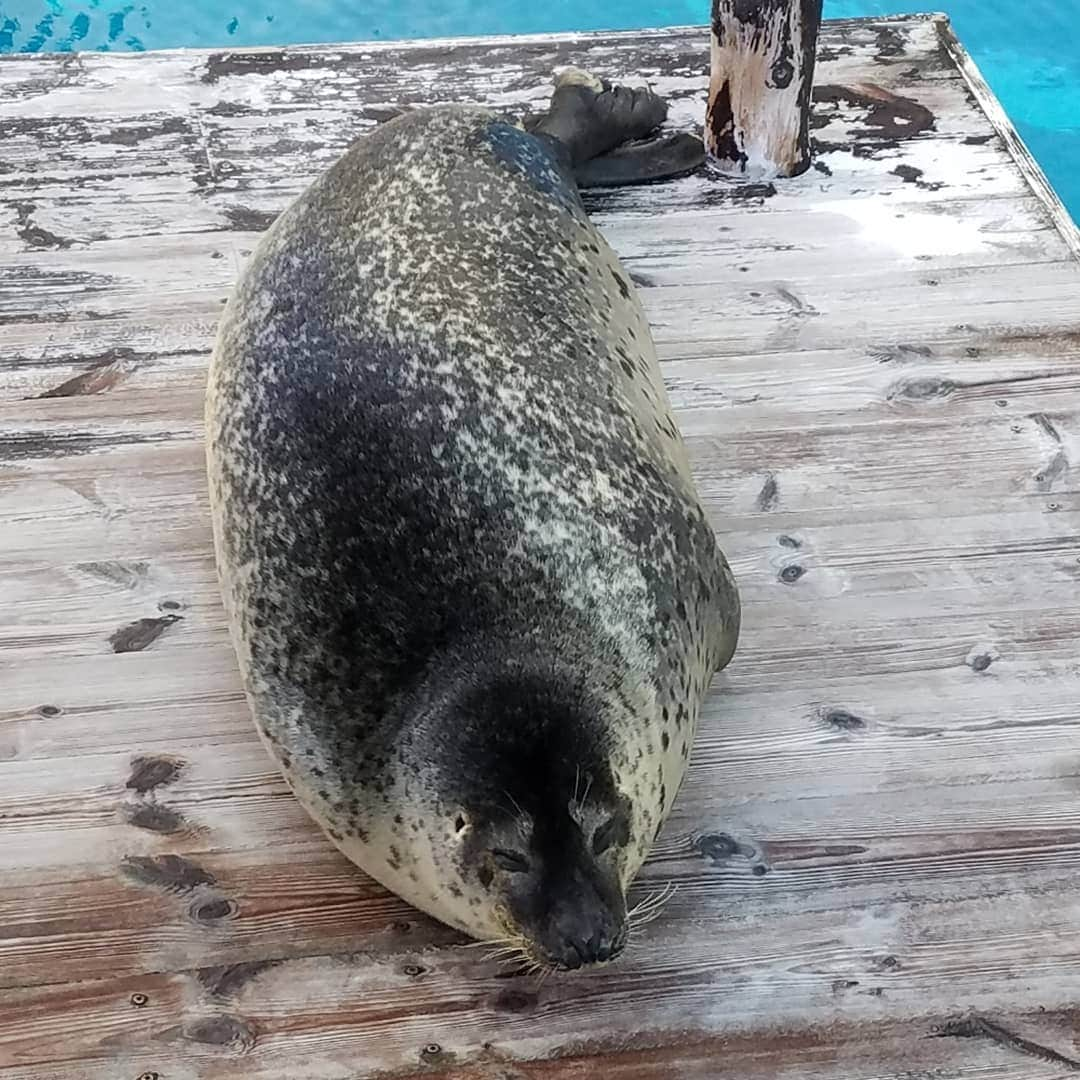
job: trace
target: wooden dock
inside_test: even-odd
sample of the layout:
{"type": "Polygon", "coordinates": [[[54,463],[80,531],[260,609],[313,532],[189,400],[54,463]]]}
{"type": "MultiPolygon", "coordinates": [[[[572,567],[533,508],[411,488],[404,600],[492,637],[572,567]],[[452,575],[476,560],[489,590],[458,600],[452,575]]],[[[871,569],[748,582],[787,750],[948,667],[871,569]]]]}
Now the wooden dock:
{"type": "Polygon", "coordinates": [[[1079,236],[942,19],[828,23],[821,36],[815,111],[816,167],[798,180],[737,184],[703,175],[651,188],[589,193],[588,205],[641,287],[703,494],[741,583],[746,619],[740,653],[711,696],[690,775],[641,885],[676,882],[677,895],[622,962],[593,974],[537,982],[501,970],[367,880],[336,853],[290,796],[253,734],[225,629],[212,562],[200,421],[205,370],[219,309],[258,233],[347,143],[404,104],[469,99],[521,111],[547,99],[552,68],[572,62],[613,77],[644,76],[672,100],[672,123],[695,128],[705,113],[707,30],[239,52],[0,57],[0,1080],[353,1080],[437,1076],[466,1080],[917,1080],[1050,1080],[1080,1071],[1080,248],[1079,236]]]}

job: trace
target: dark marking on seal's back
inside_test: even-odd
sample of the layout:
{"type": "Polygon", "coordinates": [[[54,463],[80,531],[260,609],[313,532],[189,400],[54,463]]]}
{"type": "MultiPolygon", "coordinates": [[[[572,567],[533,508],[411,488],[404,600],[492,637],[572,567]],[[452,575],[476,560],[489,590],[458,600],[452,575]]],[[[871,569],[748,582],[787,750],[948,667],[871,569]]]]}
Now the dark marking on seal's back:
{"type": "Polygon", "coordinates": [[[528,182],[537,190],[551,197],[561,205],[568,209],[581,206],[576,187],[562,170],[555,156],[545,142],[510,124],[500,121],[494,121],[487,126],[485,137],[497,160],[528,182]]]}
{"type": "Polygon", "coordinates": [[[130,806],[125,809],[126,821],[135,827],[162,834],[172,834],[182,831],[186,824],[185,817],[173,809],[153,803],[145,803],[134,806],[130,806]]]}
{"type": "Polygon", "coordinates": [[[629,299],[631,295],[630,284],[622,274],[612,267],[610,272],[621,294],[624,299],[629,299]]]}
{"type": "Polygon", "coordinates": [[[230,996],[264,971],[279,964],[280,960],[265,960],[202,968],[195,972],[198,981],[212,998],[223,998],[230,996]]]}
{"type": "Polygon", "coordinates": [[[159,638],[167,628],[182,620],[179,615],[166,615],[158,617],[149,617],[140,619],[114,632],[108,639],[114,653],[126,653],[142,651],[159,638]]]}
{"type": "Polygon", "coordinates": [[[215,884],[216,880],[212,874],[181,856],[169,854],[158,856],[126,856],[121,863],[121,872],[130,880],[138,884],[161,888],[170,892],[189,892],[200,886],[215,884]]]}
{"type": "Polygon", "coordinates": [[[125,786],[142,795],[158,787],[170,784],[177,780],[187,763],[180,759],[161,756],[139,755],[131,761],[131,772],[125,786]]]}

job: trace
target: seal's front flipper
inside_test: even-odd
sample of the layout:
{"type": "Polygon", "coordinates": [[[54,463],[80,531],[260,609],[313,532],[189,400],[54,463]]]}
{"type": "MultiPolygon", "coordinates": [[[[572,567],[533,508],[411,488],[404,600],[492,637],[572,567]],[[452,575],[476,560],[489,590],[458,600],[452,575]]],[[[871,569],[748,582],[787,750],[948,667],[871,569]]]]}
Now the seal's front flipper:
{"type": "Polygon", "coordinates": [[[613,187],[647,183],[684,176],[695,171],[704,164],[706,157],[703,141],[685,132],[677,132],[619,146],[610,152],[588,160],[574,167],[574,175],[579,188],[613,187]]]}
{"type": "Polygon", "coordinates": [[[667,117],[667,104],[649,89],[613,85],[579,69],[569,67],[558,76],[548,112],[528,127],[532,133],[552,137],[564,146],[574,167],[611,151],[623,143],[644,138],[661,125],[667,117]]]}

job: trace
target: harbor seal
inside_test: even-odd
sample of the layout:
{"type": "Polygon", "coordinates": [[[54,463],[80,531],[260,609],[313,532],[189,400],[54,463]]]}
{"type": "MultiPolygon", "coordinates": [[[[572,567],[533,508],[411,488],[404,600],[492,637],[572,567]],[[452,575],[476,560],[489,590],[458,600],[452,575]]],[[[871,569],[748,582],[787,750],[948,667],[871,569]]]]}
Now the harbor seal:
{"type": "MultiPolygon", "coordinates": [[[[702,697],[735,650],[740,618],[736,583],[707,521],[665,389],[642,305],[628,275],[583,208],[573,173],[632,141],[615,169],[619,177],[664,113],[656,96],[572,74],[559,82],[549,113],[527,129],[480,107],[444,106],[408,111],[365,136],[288,208],[262,238],[225,308],[211,365],[206,405],[208,466],[216,553],[229,624],[255,723],[297,797],[346,857],[417,908],[481,941],[497,942],[544,968],[571,969],[611,960],[624,949],[631,926],[625,895],[672,806],[689,758],[702,697]]],[[[628,171],[638,179],[676,171],[687,159],[670,139],[628,171]]]]}

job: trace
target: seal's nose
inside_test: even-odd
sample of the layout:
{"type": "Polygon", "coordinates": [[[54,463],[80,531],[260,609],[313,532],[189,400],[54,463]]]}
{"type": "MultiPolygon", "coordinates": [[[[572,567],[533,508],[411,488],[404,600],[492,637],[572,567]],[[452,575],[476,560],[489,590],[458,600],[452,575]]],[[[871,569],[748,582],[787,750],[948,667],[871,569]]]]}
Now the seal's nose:
{"type": "Polygon", "coordinates": [[[568,935],[563,952],[563,964],[570,969],[577,969],[581,967],[610,960],[619,952],[612,938],[606,931],[597,929],[587,939],[583,934],[568,935]]]}

